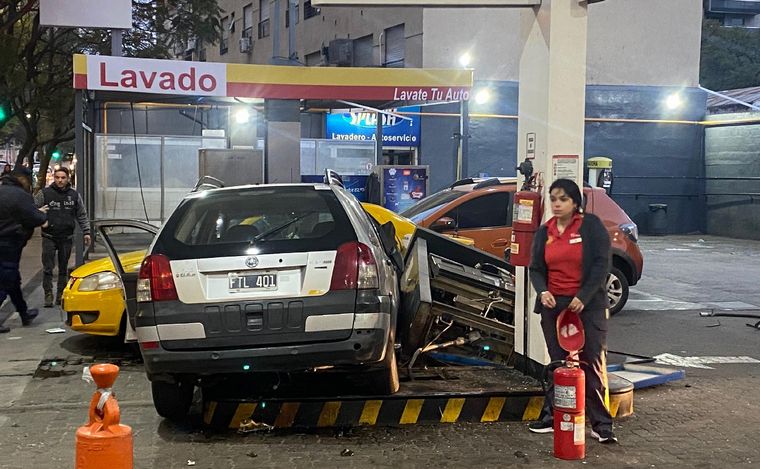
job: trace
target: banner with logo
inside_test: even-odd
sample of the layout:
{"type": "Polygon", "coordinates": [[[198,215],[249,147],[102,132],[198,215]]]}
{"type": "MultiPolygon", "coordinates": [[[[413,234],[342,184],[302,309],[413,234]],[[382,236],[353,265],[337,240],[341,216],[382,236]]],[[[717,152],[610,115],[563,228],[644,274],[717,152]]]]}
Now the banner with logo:
{"type": "MultiPolygon", "coordinates": [[[[374,141],[376,137],[377,113],[363,110],[353,112],[328,114],[326,118],[326,138],[332,140],[355,141],[374,141]]],[[[388,110],[409,118],[409,120],[390,115],[382,114],[383,138],[383,146],[419,147],[420,143],[420,106],[411,106],[401,108],[388,110]]]]}

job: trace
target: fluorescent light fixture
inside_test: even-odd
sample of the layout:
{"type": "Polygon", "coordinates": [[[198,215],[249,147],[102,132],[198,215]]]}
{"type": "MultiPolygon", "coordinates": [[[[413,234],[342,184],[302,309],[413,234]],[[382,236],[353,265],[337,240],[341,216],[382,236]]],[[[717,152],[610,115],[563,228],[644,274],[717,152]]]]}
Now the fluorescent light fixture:
{"type": "Polygon", "coordinates": [[[460,56],[459,61],[460,65],[464,68],[468,68],[471,62],[472,58],[469,52],[465,52],[460,56]]]}
{"type": "Polygon", "coordinates": [[[250,114],[249,110],[245,108],[242,108],[237,111],[235,115],[236,121],[239,124],[245,124],[249,122],[250,118],[250,114]]]}
{"type": "Polygon", "coordinates": [[[670,110],[675,110],[679,108],[683,105],[683,100],[680,93],[673,93],[667,97],[665,102],[666,106],[670,110]]]}
{"type": "Polygon", "coordinates": [[[491,98],[491,94],[489,89],[485,88],[476,92],[475,97],[475,102],[480,105],[481,105],[485,104],[489,102],[491,98]]]}

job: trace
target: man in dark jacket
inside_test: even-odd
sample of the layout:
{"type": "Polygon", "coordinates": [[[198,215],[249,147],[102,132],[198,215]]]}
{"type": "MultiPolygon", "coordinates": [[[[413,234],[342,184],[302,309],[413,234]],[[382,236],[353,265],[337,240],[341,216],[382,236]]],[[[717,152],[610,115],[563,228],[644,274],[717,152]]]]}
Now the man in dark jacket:
{"type": "MultiPolygon", "coordinates": [[[[38,313],[38,309],[29,309],[23,297],[19,267],[22,250],[31,236],[35,227],[45,224],[47,218],[46,214],[47,208],[37,208],[30,193],[31,183],[31,172],[25,168],[18,168],[0,178],[0,236],[0,305],[9,296],[21,318],[23,326],[29,326],[38,313]]],[[[9,328],[0,325],[0,332],[8,332],[9,328]]]]}
{"type": "Polygon", "coordinates": [[[62,293],[68,280],[68,264],[72,247],[75,226],[78,224],[84,235],[85,244],[89,246],[91,239],[89,223],[86,210],[82,198],[71,186],[69,180],[70,175],[67,168],[62,167],[54,171],[54,182],[48,187],[37,193],[35,197],[35,202],[38,207],[48,206],[48,226],[42,229],[43,242],[42,247],[43,279],[43,287],[45,294],[45,307],[53,307],[52,279],[57,257],[58,272],[56,304],[60,304],[62,293]]]}

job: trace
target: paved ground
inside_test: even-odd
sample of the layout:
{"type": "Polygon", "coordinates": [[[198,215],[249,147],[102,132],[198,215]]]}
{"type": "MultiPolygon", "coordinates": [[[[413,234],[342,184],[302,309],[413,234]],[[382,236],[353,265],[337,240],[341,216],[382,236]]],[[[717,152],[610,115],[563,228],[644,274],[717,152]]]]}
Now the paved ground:
{"type": "MultiPolygon", "coordinates": [[[[760,363],[703,365],[720,357],[745,356],[760,360],[760,332],[744,325],[750,319],[700,318],[698,312],[707,308],[759,309],[760,299],[755,280],[760,278],[760,243],[709,237],[690,236],[642,239],[646,262],[644,277],[632,296],[631,305],[611,320],[610,350],[652,356],[666,353],[683,357],[704,357],[692,362],[710,368],[687,368],[686,379],[635,393],[635,415],[615,422],[621,445],[603,446],[589,440],[585,462],[561,462],[552,457],[552,437],[531,435],[523,423],[471,424],[360,429],[348,433],[324,432],[251,434],[206,432],[197,413],[179,426],[161,420],[153,410],[147,381],[139,363],[122,362],[122,372],[115,386],[125,422],[134,428],[135,468],[187,468],[190,460],[198,467],[322,467],[361,468],[372,467],[502,467],[508,465],[543,467],[569,467],[583,464],[598,467],[755,467],[760,459],[757,438],[760,407],[757,403],[760,380],[760,363]]],[[[94,387],[80,380],[82,366],[88,362],[129,357],[129,352],[110,340],[71,333],[47,334],[44,330],[62,323],[57,309],[46,309],[34,326],[22,329],[17,314],[5,321],[13,330],[0,338],[0,392],[5,397],[0,404],[0,468],[46,468],[73,467],[75,431],[86,419],[87,405],[94,387]]],[[[40,255],[33,242],[24,260],[25,278],[32,279],[40,255]]],[[[42,303],[41,289],[31,288],[30,302],[42,303]]]]}

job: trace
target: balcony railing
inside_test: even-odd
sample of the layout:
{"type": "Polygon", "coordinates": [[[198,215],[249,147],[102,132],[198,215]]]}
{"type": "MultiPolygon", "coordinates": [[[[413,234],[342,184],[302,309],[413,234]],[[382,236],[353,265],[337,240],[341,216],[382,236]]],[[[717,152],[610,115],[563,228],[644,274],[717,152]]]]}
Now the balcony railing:
{"type": "Polygon", "coordinates": [[[710,0],[708,6],[708,13],[724,13],[735,14],[758,15],[760,14],[760,0],[710,0]]]}

